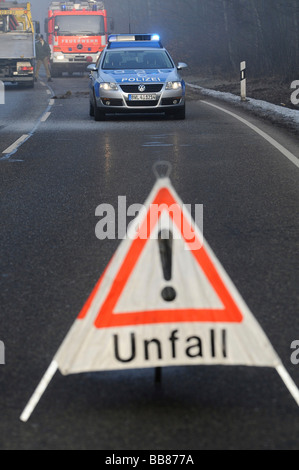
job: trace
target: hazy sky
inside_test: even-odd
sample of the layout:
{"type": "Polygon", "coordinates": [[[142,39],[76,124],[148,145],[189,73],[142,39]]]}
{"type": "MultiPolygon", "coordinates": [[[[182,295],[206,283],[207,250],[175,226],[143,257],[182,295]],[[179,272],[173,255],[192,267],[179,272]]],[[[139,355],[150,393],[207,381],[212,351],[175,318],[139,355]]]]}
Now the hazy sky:
{"type": "Polygon", "coordinates": [[[30,0],[30,1],[32,8],[32,15],[34,20],[40,21],[41,31],[44,31],[44,21],[47,16],[47,11],[48,7],[51,2],[50,0],[30,0]]]}

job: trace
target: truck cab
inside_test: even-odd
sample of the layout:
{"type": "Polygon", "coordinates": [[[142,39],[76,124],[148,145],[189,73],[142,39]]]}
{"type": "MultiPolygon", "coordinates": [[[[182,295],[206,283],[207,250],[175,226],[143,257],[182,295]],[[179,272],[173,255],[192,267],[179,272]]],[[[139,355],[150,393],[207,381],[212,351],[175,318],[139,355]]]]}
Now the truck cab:
{"type": "Polygon", "coordinates": [[[76,72],[85,72],[88,64],[95,62],[107,43],[107,14],[104,5],[102,1],[87,2],[79,0],[75,2],[52,2],[49,6],[48,13],[48,17],[45,21],[45,29],[51,50],[51,69],[53,77],[61,76],[63,72],[71,73],[76,72]]]}

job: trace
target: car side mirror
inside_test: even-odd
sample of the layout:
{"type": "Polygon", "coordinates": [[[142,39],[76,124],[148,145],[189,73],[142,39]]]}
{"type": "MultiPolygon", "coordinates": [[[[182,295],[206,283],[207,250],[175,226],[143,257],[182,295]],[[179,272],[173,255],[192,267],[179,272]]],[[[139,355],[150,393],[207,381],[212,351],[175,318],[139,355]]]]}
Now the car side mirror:
{"type": "Polygon", "coordinates": [[[180,62],[179,61],[177,68],[178,70],[182,70],[184,68],[188,67],[186,63],[180,62]]]}
{"type": "Polygon", "coordinates": [[[98,69],[95,64],[91,64],[87,66],[87,70],[90,72],[97,72],[98,70],[98,69]]]}

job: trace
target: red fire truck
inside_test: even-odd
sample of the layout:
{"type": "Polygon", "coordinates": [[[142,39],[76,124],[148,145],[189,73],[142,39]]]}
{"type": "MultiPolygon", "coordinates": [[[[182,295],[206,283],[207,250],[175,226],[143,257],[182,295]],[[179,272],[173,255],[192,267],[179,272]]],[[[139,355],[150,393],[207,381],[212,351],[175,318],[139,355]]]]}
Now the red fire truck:
{"type": "Polygon", "coordinates": [[[107,42],[107,14],[103,2],[96,0],[82,1],[78,0],[73,2],[52,1],[48,10],[48,17],[45,22],[45,29],[50,47],[52,52],[51,57],[51,72],[53,77],[61,76],[63,72],[73,73],[77,71],[81,72],[86,71],[87,65],[96,61],[107,42]]]}

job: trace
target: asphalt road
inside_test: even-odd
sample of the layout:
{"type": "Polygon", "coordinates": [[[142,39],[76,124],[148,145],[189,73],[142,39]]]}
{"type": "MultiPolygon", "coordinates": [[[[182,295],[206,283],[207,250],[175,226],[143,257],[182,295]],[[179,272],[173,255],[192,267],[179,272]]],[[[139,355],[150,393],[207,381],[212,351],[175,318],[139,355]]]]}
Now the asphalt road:
{"type": "MultiPolygon", "coordinates": [[[[43,449],[152,450],[278,449],[299,450],[299,430],[298,406],[274,369],[236,366],[169,367],[162,370],[162,384],[155,385],[153,369],[102,372],[63,376],[58,371],[27,424],[19,420],[20,415],[88,296],[119,244],[118,240],[97,240],[95,208],[104,201],[117,207],[118,195],[126,196],[128,205],[145,201],[155,181],[153,166],[158,160],[168,160],[172,165],[171,181],[184,204],[204,204],[204,236],[259,322],[295,383],[299,386],[299,366],[291,363],[291,343],[299,337],[298,300],[298,168],[270,144],[239,121],[199,100],[189,92],[186,121],[167,120],[162,117],[118,117],[97,124],[88,114],[88,77],[64,77],[49,84],[38,83],[34,90],[6,87],[6,104],[0,106],[0,130],[1,284],[0,339],[5,345],[5,365],[0,365],[0,449],[43,449]],[[9,148],[24,135],[22,145],[9,148]]],[[[272,136],[299,158],[298,137],[238,110],[233,110],[272,136]]]]}

